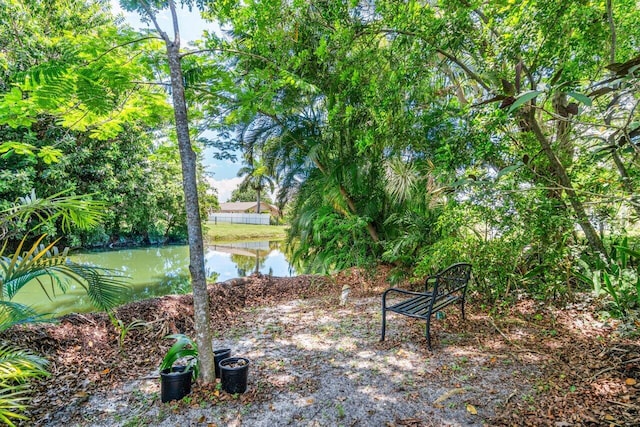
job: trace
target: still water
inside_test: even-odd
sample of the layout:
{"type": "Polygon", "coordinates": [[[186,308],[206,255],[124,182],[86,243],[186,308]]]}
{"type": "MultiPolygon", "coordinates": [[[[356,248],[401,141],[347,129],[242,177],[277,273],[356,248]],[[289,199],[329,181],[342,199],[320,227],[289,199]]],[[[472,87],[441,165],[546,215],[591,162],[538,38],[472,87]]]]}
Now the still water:
{"type": "MultiPolygon", "coordinates": [[[[70,261],[118,270],[128,277],[131,291],[127,297],[129,302],[161,295],[191,293],[188,270],[189,260],[188,246],[163,246],[109,251],[78,253],[70,255],[70,261]]],[[[205,248],[205,269],[209,282],[220,282],[233,278],[247,276],[257,271],[266,274],[283,277],[295,276],[295,272],[289,263],[283,252],[282,242],[265,242],[235,242],[231,244],[209,245],[205,248]]],[[[30,282],[15,297],[13,301],[29,305],[41,313],[48,313],[57,316],[73,312],[89,312],[95,310],[82,287],[72,283],[66,293],[55,290],[55,297],[50,300],[36,282],[30,282]]],[[[47,292],[51,294],[51,289],[47,287],[47,292]]]]}

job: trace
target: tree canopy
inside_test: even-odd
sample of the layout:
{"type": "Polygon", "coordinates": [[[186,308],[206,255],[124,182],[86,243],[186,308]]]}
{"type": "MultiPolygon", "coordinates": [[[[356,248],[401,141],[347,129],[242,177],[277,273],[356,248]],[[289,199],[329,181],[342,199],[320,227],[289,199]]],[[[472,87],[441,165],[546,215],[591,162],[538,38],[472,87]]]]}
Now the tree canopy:
{"type": "MultiPolygon", "coordinates": [[[[133,31],[114,18],[106,3],[80,0],[39,2],[13,0],[2,4],[0,11],[4,24],[0,32],[2,42],[0,90],[0,206],[6,206],[32,190],[43,196],[69,191],[78,194],[92,194],[95,199],[104,200],[107,213],[101,222],[89,230],[73,230],[63,236],[70,244],[89,246],[128,242],[162,242],[186,239],[186,218],[182,205],[179,158],[171,132],[170,109],[163,80],[164,70],[157,60],[159,44],[157,39],[133,31]]],[[[201,167],[199,171],[203,194],[207,191],[201,167]]],[[[56,224],[51,224],[48,234],[57,235],[56,224]]]]}
{"type": "Polygon", "coordinates": [[[611,259],[611,236],[621,236],[638,219],[638,30],[634,1],[587,2],[571,1],[483,2],[357,1],[318,2],[273,0],[256,3],[218,1],[210,12],[229,30],[225,37],[209,37],[204,46],[221,54],[219,61],[227,66],[234,84],[219,88],[216,98],[218,125],[234,133],[246,153],[259,152],[278,180],[279,197],[292,203],[290,242],[298,258],[306,258],[312,270],[330,270],[384,259],[399,266],[416,267],[415,274],[423,274],[451,261],[469,259],[486,266],[475,278],[486,295],[506,294],[514,284],[547,295],[570,290],[577,271],[575,256],[611,259]]]}

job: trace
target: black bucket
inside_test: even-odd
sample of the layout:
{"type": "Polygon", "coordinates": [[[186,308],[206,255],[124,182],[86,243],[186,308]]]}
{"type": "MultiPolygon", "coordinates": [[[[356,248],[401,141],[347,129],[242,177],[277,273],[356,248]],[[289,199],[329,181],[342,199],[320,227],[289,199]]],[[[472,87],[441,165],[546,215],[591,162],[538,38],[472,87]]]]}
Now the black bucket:
{"type": "Polygon", "coordinates": [[[222,389],[227,392],[232,394],[245,392],[247,388],[248,373],[249,365],[249,359],[241,357],[232,357],[221,360],[219,364],[221,377],[222,389]]]}
{"type": "Polygon", "coordinates": [[[175,367],[161,371],[161,401],[164,403],[173,400],[180,400],[191,392],[191,383],[193,374],[191,370],[185,371],[185,366],[175,366],[175,367]]]}
{"type": "Polygon", "coordinates": [[[218,350],[214,350],[214,356],[215,376],[220,379],[220,372],[219,363],[224,359],[229,358],[231,353],[231,349],[216,349],[218,350]]]}

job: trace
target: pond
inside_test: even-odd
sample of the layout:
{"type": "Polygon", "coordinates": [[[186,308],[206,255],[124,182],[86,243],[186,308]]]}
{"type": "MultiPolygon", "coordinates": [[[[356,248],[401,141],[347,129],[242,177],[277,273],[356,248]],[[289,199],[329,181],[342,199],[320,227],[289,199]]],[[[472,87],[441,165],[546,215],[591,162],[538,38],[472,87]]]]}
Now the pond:
{"type": "MultiPolygon", "coordinates": [[[[75,262],[119,270],[128,277],[131,290],[129,302],[162,295],[191,293],[188,268],[189,258],[188,245],[124,249],[112,251],[97,251],[71,254],[70,259],[75,262]]],[[[208,245],[205,249],[205,269],[209,282],[221,282],[233,278],[247,276],[257,271],[266,274],[283,277],[295,276],[295,272],[284,255],[283,242],[235,242],[231,244],[208,245]]],[[[41,313],[48,313],[57,316],[73,312],[81,313],[95,311],[82,287],[73,283],[65,294],[57,290],[54,298],[50,300],[36,282],[30,282],[15,297],[13,301],[29,305],[41,313]]]]}

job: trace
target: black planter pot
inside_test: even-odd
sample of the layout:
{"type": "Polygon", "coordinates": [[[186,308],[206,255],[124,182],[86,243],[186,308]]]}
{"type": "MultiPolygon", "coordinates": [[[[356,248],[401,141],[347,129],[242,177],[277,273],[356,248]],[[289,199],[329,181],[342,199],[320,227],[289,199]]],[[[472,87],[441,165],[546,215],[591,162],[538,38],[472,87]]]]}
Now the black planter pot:
{"type": "Polygon", "coordinates": [[[173,400],[179,400],[190,393],[191,391],[192,376],[193,374],[191,370],[185,370],[185,366],[174,366],[173,368],[164,370],[160,372],[161,380],[161,401],[164,403],[173,400]]]}
{"type": "Polygon", "coordinates": [[[230,357],[220,361],[219,365],[221,378],[222,389],[227,392],[232,394],[245,392],[247,388],[247,384],[249,365],[249,359],[241,357],[230,357]]]}
{"type": "Polygon", "coordinates": [[[231,353],[231,349],[216,349],[218,350],[214,350],[214,356],[215,376],[220,379],[220,372],[219,363],[224,359],[229,358],[231,353]]]}

